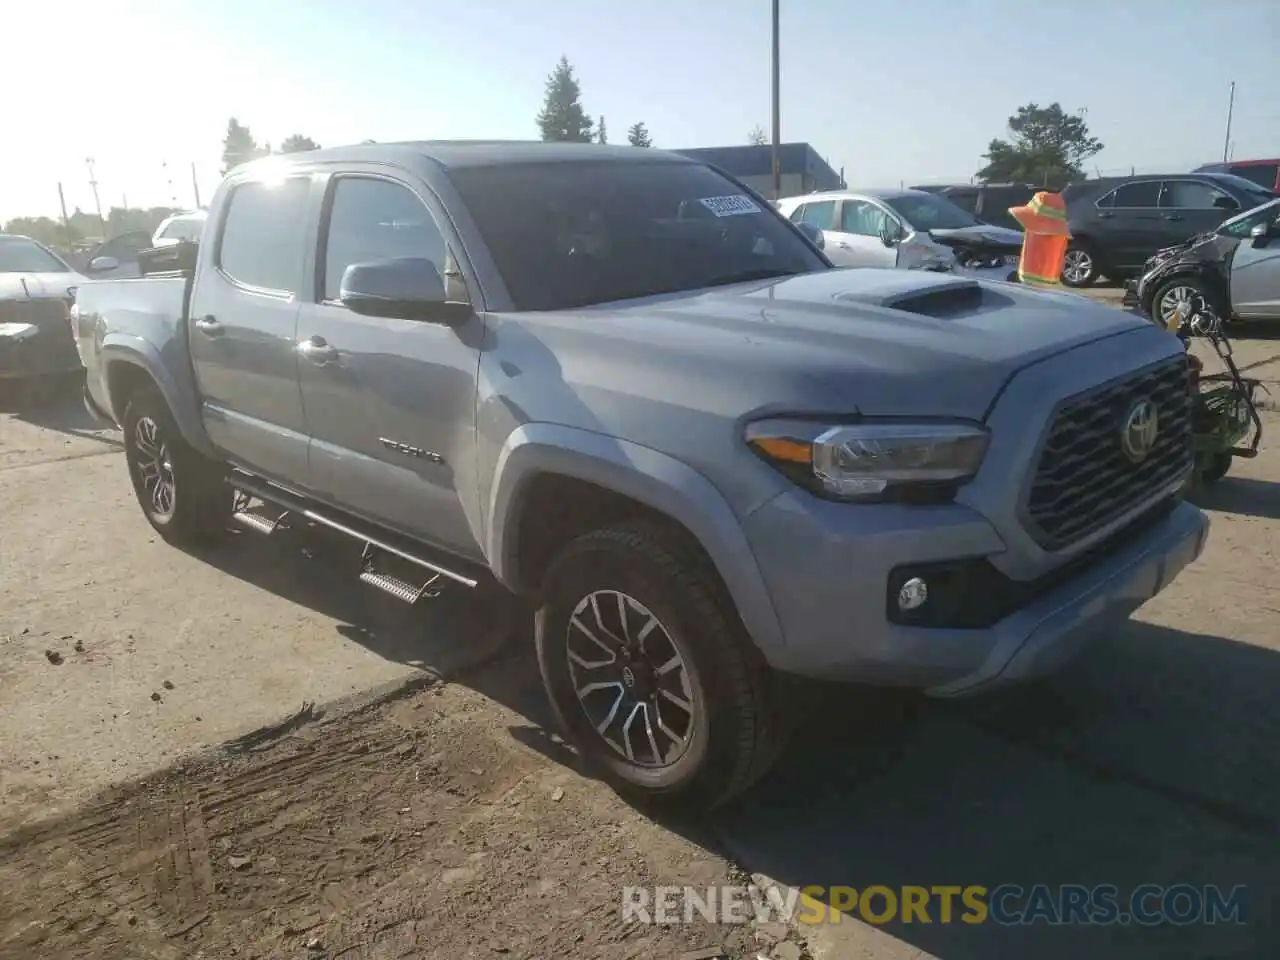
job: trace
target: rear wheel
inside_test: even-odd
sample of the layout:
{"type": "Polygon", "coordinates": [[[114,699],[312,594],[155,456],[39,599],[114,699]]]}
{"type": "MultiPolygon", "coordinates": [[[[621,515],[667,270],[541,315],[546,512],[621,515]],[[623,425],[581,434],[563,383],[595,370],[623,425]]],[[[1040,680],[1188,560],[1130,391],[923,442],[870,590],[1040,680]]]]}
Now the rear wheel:
{"type": "Polygon", "coordinates": [[[739,794],[768,769],[781,748],[784,731],[777,678],[768,669],[724,598],[711,565],[679,533],[643,521],[595,530],[572,541],[554,560],[546,575],[535,635],[540,669],[560,726],[582,754],[618,791],[640,801],[709,809],[739,794]]]}
{"type": "Polygon", "coordinates": [[[134,491],[142,511],[153,528],[168,542],[187,545],[208,541],[225,532],[232,511],[233,491],[225,482],[225,466],[202,455],[185,441],[164,399],[155,387],[144,387],[132,396],[126,408],[123,425],[125,452],[134,491]]]}
{"type": "Polygon", "coordinates": [[[1153,320],[1168,330],[1178,316],[1183,326],[1189,325],[1189,332],[1194,335],[1204,335],[1218,330],[1225,316],[1224,309],[1215,292],[1200,280],[1193,278],[1175,278],[1162,285],[1156,292],[1152,300],[1153,320]]]}
{"type": "Polygon", "coordinates": [[[1092,247],[1082,242],[1072,242],[1066,253],[1061,277],[1064,285],[1078,288],[1090,286],[1099,278],[1100,270],[1096,254],[1092,247]]]}

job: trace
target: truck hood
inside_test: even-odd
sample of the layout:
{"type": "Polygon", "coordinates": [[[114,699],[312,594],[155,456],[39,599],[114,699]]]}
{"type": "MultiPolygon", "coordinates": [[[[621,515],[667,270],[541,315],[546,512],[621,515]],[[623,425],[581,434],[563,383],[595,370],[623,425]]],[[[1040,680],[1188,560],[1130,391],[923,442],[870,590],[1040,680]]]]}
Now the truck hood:
{"type": "Polygon", "coordinates": [[[80,284],[86,282],[86,278],[74,272],[60,273],[0,273],[0,300],[21,300],[55,298],[68,299],[73,295],[72,290],[80,284]]]}
{"type": "Polygon", "coordinates": [[[615,375],[634,374],[636,364],[645,364],[655,389],[665,382],[675,391],[690,383],[715,384],[755,410],[788,408],[800,412],[982,419],[1009,378],[1019,370],[1044,359],[1108,337],[1150,327],[1144,320],[1076,295],[1036,291],[1014,284],[909,270],[833,269],[763,283],[739,284],[696,293],[656,297],[566,312],[564,345],[582,358],[583,375],[607,383],[619,355],[628,361],[615,375]]]}

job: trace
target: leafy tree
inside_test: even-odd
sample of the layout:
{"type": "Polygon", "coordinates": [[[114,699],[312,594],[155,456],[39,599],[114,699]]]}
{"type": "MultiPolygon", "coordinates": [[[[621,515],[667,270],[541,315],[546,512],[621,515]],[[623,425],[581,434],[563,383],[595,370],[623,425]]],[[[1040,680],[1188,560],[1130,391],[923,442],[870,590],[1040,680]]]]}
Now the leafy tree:
{"type": "Polygon", "coordinates": [[[287,137],[280,145],[280,152],[285,154],[315,150],[321,149],[319,144],[307,136],[295,133],[287,137]]]}
{"type": "Polygon", "coordinates": [[[629,143],[633,146],[647,148],[652,147],[652,140],[644,122],[637,122],[628,129],[627,137],[629,143]]]}
{"type": "Polygon", "coordinates": [[[25,236],[49,247],[61,247],[66,245],[68,240],[67,232],[61,224],[52,218],[42,216],[38,217],[20,217],[7,221],[0,232],[25,236]]]}
{"type": "Polygon", "coordinates": [[[769,142],[767,135],[758,124],[748,133],[748,143],[752,145],[764,145],[769,142]]]}
{"type": "Polygon", "coordinates": [[[1045,107],[1032,103],[1021,106],[1008,122],[1009,140],[993,139],[984,155],[988,162],[976,175],[984,182],[1022,182],[1058,188],[1083,174],[1083,163],[1102,150],[1104,143],[1091,135],[1082,116],[1066,113],[1057,101],[1045,107]]]}
{"type": "Polygon", "coordinates": [[[597,126],[596,135],[597,142],[601,144],[608,144],[605,116],[601,115],[597,126]]]}
{"type": "Polygon", "coordinates": [[[547,78],[544,103],[536,118],[543,141],[593,142],[592,122],[580,103],[580,85],[574,76],[573,69],[566,56],[562,56],[554,70],[547,78]]]}
{"type": "Polygon", "coordinates": [[[259,147],[248,127],[241,124],[233,117],[229,119],[223,144],[222,171],[224,175],[234,168],[269,152],[269,148],[265,149],[259,147]]]}

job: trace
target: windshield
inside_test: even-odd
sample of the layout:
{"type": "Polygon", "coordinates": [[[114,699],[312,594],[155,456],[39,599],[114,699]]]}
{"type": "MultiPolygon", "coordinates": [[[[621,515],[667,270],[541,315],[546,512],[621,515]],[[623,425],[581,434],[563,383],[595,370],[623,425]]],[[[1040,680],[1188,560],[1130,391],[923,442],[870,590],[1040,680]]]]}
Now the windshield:
{"type": "Polygon", "coordinates": [[[66,264],[39,244],[25,237],[0,237],[0,273],[67,273],[72,271],[66,264]]]}
{"type": "Polygon", "coordinates": [[[161,231],[156,239],[164,239],[185,240],[193,242],[198,242],[201,236],[204,224],[204,218],[187,218],[171,220],[161,231]]]}
{"type": "Polygon", "coordinates": [[[1219,228],[1218,232],[1229,236],[1241,238],[1247,237],[1254,226],[1276,219],[1280,214],[1280,199],[1275,199],[1228,220],[1219,228]]]}
{"type": "Polygon", "coordinates": [[[976,218],[952,202],[935,194],[922,192],[914,194],[906,194],[886,198],[884,202],[902,217],[913,230],[926,231],[933,229],[959,229],[981,225],[976,218]]]}
{"type": "Polygon", "coordinates": [[[771,208],[705,165],[659,160],[535,163],[469,167],[453,170],[449,176],[468,207],[518,310],[555,310],[829,268],[814,248],[771,208]]]}
{"type": "Polygon", "coordinates": [[[1225,185],[1233,187],[1248,197],[1255,204],[1262,204],[1276,198],[1277,194],[1273,191],[1269,190],[1250,180],[1233,174],[1216,174],[1217,179],[1224,181],[1225,185]]]}

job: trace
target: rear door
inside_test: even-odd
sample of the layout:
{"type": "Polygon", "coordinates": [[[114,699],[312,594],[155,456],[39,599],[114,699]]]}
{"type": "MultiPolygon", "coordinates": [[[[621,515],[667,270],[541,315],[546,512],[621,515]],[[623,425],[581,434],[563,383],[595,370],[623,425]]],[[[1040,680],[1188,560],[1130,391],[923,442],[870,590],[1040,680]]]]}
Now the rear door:
{"type": "Polygon", "coordinates": [[[835,266],[853,266],[848,243],[842,243],[836,228],[836,220],[837,200],[806,201],[793,212],[790,218],[795,223],[808,223],[823,231],[824,252],[835,266]]]}
{"type": "Polygon", "coordinates": [[[211,224],[212,250],[201,256],[189,317],[190,350],[208,435],[231,461],[287,483],[303,483],[307,467],[307,436],[298,384],[295,343],[299,293],[306,270],[308,237],[313,233],[310,174],[301,174],[279,181],[243,179],[228,186],[217,224],[211,224]]]}
{"type": "Polygon", "coordinates": [[[1159,202],[1162,226],[1167,239],[1163,246],[1173,245],[1201,233],[1211,232],[1224,221],[1239,211],[1239,203],[1227,193],[1208,182],[1189,178],[1164,180],[1159,202]]]}
{"type": "Polygon", "coordinates": [[[477,373],[484,321],[475,315],[458,327],[405,319],[367,317],[350,312],[338,299],[343,272],[353,263],[396,258],[426,258],[436,265],[451,300],[468,301],[468,289],[457,254],[461,248],[443,211],[429,187],[408,174],[377,166],[347,168],[329,180],[321,221],[316,271],[301,310],[298,334],[301,394],[310,436],[310,474],[315,493],[337,506],[470,559],[483,556],[463,507],[463,490],[474,487],[475,412],[477,373]]]}
{"type": "Polygon", "coordinates": [[[832,234],[836,239],[836,243],[850,266],[882,268],[892,268],[897,266],[898,252],[897,247],[886,247],[882,239],[882,229],[887,224],[898,225],[898,221],[877,204],[865,199],[843,199],[840,204],[838,229],[832,234]]]}
{"type": "Polygon", "coordinates": [[[1098,227],[1097,240],[1102,248],[1103,259],[1110,265],[1123,268],[1138,267],[1159,248],[1169,245],[1167,238],[1170,234],[1160,213],[1159,202],[1162,179],[1132,181],[1122,185],[1096,201],[1098,227]]]}

